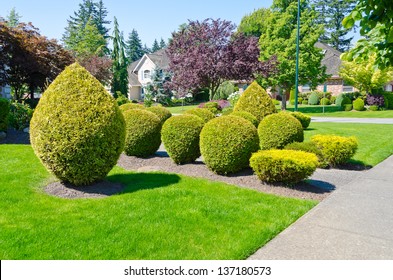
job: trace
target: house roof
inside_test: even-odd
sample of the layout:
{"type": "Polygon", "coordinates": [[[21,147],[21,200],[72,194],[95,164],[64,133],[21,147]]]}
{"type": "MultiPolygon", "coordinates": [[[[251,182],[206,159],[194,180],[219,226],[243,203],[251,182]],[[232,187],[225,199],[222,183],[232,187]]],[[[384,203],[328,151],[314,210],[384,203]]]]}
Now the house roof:
{"type": "Polygon", "coordinates": [[[168,69],[169,63],[169,59],[166,53],[166,49],[161,49],[153,53],[147,54],[146,54],[140,59],[131,63],[128,68],[128,71],[131,73],[138,70],[140,63],[144,60],[149,59],[159,68],[163,70],[164,70],[168,69]]]}
{"type": "Polygon", "coordinates": [[[340,58],[340,57],[342,53],[331,47],[323,43],[319,42],[315,43],[315,47],[321,48],[324,52],[324,57],[321,62],[322,64],[326,66],[326,74],[331,75],[332,75],[332,79],[339,76],[339,70],[342,62],[340,58]]]}

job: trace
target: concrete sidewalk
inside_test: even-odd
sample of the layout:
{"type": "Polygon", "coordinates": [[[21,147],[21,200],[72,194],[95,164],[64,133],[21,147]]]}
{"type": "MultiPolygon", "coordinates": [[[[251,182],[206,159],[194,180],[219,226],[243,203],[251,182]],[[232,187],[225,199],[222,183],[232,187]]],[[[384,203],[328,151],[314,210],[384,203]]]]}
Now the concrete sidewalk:
{"type": "Polygon", "coordinates": [[[337,189],[326,199],[250,257],[248,259],[280,259],[287,260],[293,259],[306,260],[317,259],[358,260],[381,259],[393,260],[393,155],[383,162],[363,174],[349,183],[337,189]]]}
{"type": "Polygon", "coordinates": [[[379,124],[393,124],[393,118],[352,118],[332,117],[311,117],[312,122],[325,122],[346,123],[360,123],[379,124]]]}

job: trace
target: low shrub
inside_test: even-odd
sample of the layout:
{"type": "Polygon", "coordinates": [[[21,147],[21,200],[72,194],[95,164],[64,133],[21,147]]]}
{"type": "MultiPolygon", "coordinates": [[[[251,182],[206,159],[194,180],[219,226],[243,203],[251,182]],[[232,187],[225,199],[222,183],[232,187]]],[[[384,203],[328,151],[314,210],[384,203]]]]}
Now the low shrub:
{"type": "Polygon", "coordinates": [[[336,96],[331,96],[330,99],[330,104],[335,104],[336,100],[336,96]]]}
{"type": "Polygon", "coordinates": [[[344,111],[351,111],[353,109],[353,105],[351,104],[345,104],[344,107],[344,111]]]}
{"type": "Polygon", "coordinates": [[[384,92],[383,95],[385,98],[385,107],[388,109],[393,109],[393,93],[391,92],[384,92]]]}
{"type": "Polygon", "coordinates": [[[127,103],[122,105],[118,108],[123,112],[133,109],[144,109],[146,108],[142,105],[133,103],[127,103]]]}
{"type": "Polygon", "coordinates": [[[200,145],[201,153],[208,168],[214,172],[220,174],[224,174],[233,173],[249,166],[249,160],[252,153],[258,150],[258,137],[257,130],[249,121],[237,116],[229,115],[216,118],[206,123],[200,134],[200,145]]]}
{"type": "Polygon", "coordinates": [[[158,149],[161,143],[161,139],[160,135],[161,125],[160,119],[153,113],[146,110],[134,109],[123,112],[126,125],[125,153],[129,156],[146,157],[154,154],[158,149]]]}
{"type": "Polygon", "coordinates": [[[354,137],[344,137],[332,135],[314,135],[310,140],[315,143],[322,153],[325,161],[331,166],[336,166],[348,162],[355,153],[357,149],[358,145],[358,140],[354,137]]]}
{"type": "Polygon", "coordinates": [[[241,117],[249,121],[257,128],[259,124],[259,123],[255,116],[250,113],[243,111],[237,111],[230,114],[232,115],[241,117]]]}
{"type": "Polygon", "coordinates": [[[263,150],[278,148],[282,148],[286,145],[293,142],[302,142],[304,139],[303,128],[300,122],[294,117],[290,114],[285,112],[282,112],[274,114],[265,117],[260,123],[258,127],[258,133],[260,141],[260,148],[263,150]]]}
{"type": "Polygon", "coordinates": [[[295,150],[302,151],[310,153],[314,153],[318,158],[319,163],[318,167],[323,168],[327,167],[328,165],[324,158],[321,150],[317,147],[316,143],[309,141],[305,142],[294,142],[289,144],[284,147],[285,150],[295,150]]]}
{"type": "Polygon", "coordinates": [[[364,102],[363,99],[358,98],[358,100],[357,98],[354,102],[353,100],[353,108],[357,111],[361,111],[365,110],[364,106],[364,102]]]}
{"type": "Polygon", "coordinates": [[[9,100],[4,98],[0,98],[0,132],[3,131],[7,131],[8,124],[8,120],[10,108],[10,104],[9,100]]]}
{"type": "Polygon", "coordinates": [[[369,105],[369,110],[372,111],[378,111],[379,109],[380,108],[376,105],[371,105],[370,107],[369,105]]]}
{"type": "Polygon", "coordinates": [[[302,105],[308,105],[308,100],[303,100],[302,103],[302,105]]]}
{"type": "Polygon", "coordinates": [[[312,92],[309,97],[308,102],[309,105],[318,105],[319,103],[319,96],[317,92],[312,92]]]}
{"type": "Polygon", "coordinates": [[[216,117],[215,116],[210,110],[202,108],[194,108],[196,109],[191,109],[186,111],[184,114],[188,114],[195,115],[199,117],[206,123],[212,119],[216,117]]]}
{"type": "Polygon", "coordinates": [[[211,102],[202,103],[197,107],[199,108],[206,109],[208,110],[215,115],[219,114],[222,110],[223,109],[219,106],[218,102],[214,101],[209,101],[211,102]]]}
{"type": "Polygon", "coordinates": [[[276,99],[272,99],[273,104],[276,106],[276,105],[280,105],[282,103],[280,101],[276,99]]]}
{"type": "Polygon", "coordinates": [[[145,109],[148,111],[149,111],[153,113],[160,119],[161,125],[163,125],[165,121],[171,117],[172,116],[171,112],[167,109],[161,106],[153,106],[145,109]]]}
{"type": "Polygon", "coordinates": [[[335,101],[335,105],[344,108],[344,106],[347,104],[351,104],[352,106],[352,102],[351,99],[346,96],[347,95],[341,94],[337,96],[335,101]]]}
{"type": "Polygon", "coordinates": [[[116,101],[119,107],[120,106],[124,104],[130,103],[130,101],[127,97],[122,94],[120,94],[116,99],[116,101]]]}
{"type": "Polygon", "coordinates": [[[9,125],[14,128],[18,130],[22,130],[27,127],[29,127],[31,119],[33,114],[33,110],[30,107],[30,106],[24,103],[20,103],[15,101],[10,104],[9,121],[9,125]]]}
{"type": "Polygon", "coordinates": [[[301,98],[300,96],[298,99],[298,104],[302,104],[303,100],[302,96],[301,98]]]}
{"type": "Polygon", "coordinates": [[[300,112],[291,112],[290,114],[298,120],[301,124],[304,130],[305,129],[309,127],[311,121],[311,117],[307,115],[300,112]]]}
{"type": "Polygon", "coordinates": [[[267,182],[281,182],[289,184],[294,184],[312,175],[318,166],[318,159],[315,154],[301,151],[289,150],[269,150],[265,151],[260,151],[252,155],[250,159],[250,165],[260,180],[267,182]]]}
{"type": "Polygon", "coordinates": [[[380,94],[367,94],[366,101],[367,104],[370,105],[376,105],[380,107],[383,107],[385,102],[384,96],[380,94]]]}
{"type": "Polygon", "coordinates": [[[326,106],[331,104],[330,101],[330,99],[326,98],[322,98],[320,101],[320,105],[322,105],[326,106]]]}
{"type": "Polygon", "coordinates": [[[241,95],[242,94],[238,91],[237,91],[233,93],[228,96],[227,100],[229,101],[232,108],[235,107],[235,106],[241,95]]]}
{"type": "Polygon", "coordinates": [[[325,98],[330,99],[332,95],[332,93],[330,92],[316,91],[316,92],[318,95],[319,99],[325,98]]]}
{"type": "Polygon", "coordinates": [[[200,155],[199,141],[200,139],[200,133],[204,125],[204,123],[202,119],[194,115],[180,115],[169,118],[163,125],[161,133],[161,138],[164,144],[166,150],[173,161],[177,164],[183,164],[195,161],[200,155]]]}

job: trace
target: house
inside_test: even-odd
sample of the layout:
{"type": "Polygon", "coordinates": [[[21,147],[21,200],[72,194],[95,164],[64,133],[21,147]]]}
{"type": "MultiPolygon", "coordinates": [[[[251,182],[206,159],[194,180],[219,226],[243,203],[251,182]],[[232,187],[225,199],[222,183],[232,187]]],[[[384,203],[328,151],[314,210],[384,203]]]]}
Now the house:
{"type": "Polygon", "coordinates": [[[0,97],[4,98],[11,99],[12,95],[11,97],[11,87],[7,85],[6,85],[3,87],[0,86],[0,97]]]}
{"type": "Polygon", "coordinates": [[[157,69],[163,70],[167,70],[169,65],[169,60],[167,55],[165,49],[161,49],[156,52],[148,54],[144,54],[142,58],[130,64],[128,68],[129,86],[128,99],[139,100],[143,98],[144,94],[144,88],[151,80],[151,76],[153,72],[157,69]]]}

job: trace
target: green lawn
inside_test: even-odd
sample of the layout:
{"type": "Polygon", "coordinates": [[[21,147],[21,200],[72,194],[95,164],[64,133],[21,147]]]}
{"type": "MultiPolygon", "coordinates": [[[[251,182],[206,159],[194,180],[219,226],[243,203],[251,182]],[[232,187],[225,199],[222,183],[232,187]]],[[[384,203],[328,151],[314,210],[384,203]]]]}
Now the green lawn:
{"type": "Polygon", "coordinates": [[[305,140],[309,140],[313,134],[333,134],[343,136],[356,136],[359,142],[359,147],[352,161],[352,162],[368,166],[374,166],[388,157],[393,154],[393,125],[378,124],[365,124],[343,123],[323,123],[311,122],[310,127],[305,132],[305,140]]]}
{"type": "Polygon", "coordinates": [[[30,146],[24,145],[0,145],[0,259],[245,259],[250,255],[318,203],[313,201],[279,197],[216,182],[173,174],[157,173],[132,173],[117,167],[108,175],[108,180],[123,183],[126,187],[125,193],[101,199],[84,199],[70,200],[49,196],[43,192],[43,186],[54,179],[44,168],[34,154],[30,146]]]}
{"type": "Polygon", "coordinates": [[[198,105],[186,105],[184,106],[169,107],[165,107],[173,114],[181,114],[188,110],[193,109],[198,107],[198,105]]]}

